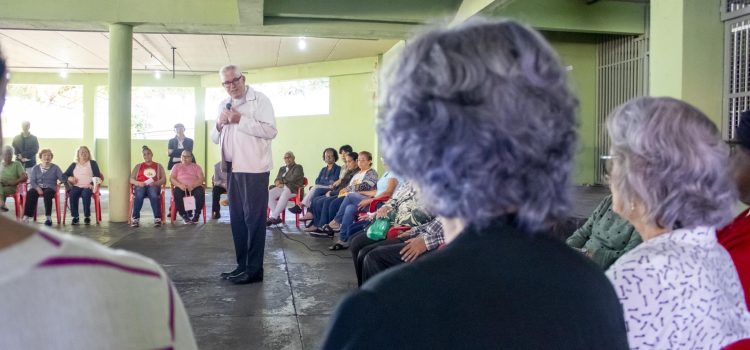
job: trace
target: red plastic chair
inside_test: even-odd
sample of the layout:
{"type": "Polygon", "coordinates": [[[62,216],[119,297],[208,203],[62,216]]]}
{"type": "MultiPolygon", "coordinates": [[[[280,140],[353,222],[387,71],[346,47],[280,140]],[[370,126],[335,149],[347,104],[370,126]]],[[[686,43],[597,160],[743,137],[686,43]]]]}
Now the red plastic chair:
{"type": "MultiPolygon", "coordinates": [[[[92,193],[92,201],[94,202],[95,210],[95,218],[96,224],[100,224],[102,217],[101,205],[100,201],[101,199],[101,195],[100,190],[101,186],[97,186],[96,191],[92,193]]],[[[65,194],[63,216],[62,223],[65,224],[67,215],[67,211],[69,207],[69,190],[66,185],[65,194]]]]}
{"type": "Polygon", "coordinates": [[[24,200],[26,184],[27,183],[23,182],[17,185],[16,193],[11,196],[14,200],[14,205],[16,214],[16,218],[19,220],[22,218],[24,205],[25,204],[24,200]]]}
{"type": "MultiPolygon", "coordinates": [[[[175,204],[174,195],[174,185],[170,186],[172,195],[171,194],[170,205],[170,217],[171,223],[174,223],[176,219],[177,213],[177,209],[175,204]]],[[[206,217],[206,208],[205,201],[202,210],[203,222],[205,225],[207,221],[206,217]]],[[[205,189],[205,182],[204,184],[204,191],[205,189]]]]}
{"type": "MultiPolygon", "coordinates": [[[[302,208],[302,212],[298,214],[295,214],[295,223],[297,228],[301,227],[300,226],[300,221],[299,219],[300,215],[304,215],[305,210],[301,205],[301,199],[304,193],[304,189],[308,184],[308,179],[305,177],[303,177],[303,185],[298,189],[297,194],[289,199],[288,202],[292,202],[293,204],[298,206],[302,208]]],[[[286,209],[280,213],[281,215],[282,221],[286,222],[285,221],[285,217],[286,209]]]]}
{"type": "MultiPolygon", "coordinates": [[[[162,222],[166,222],[165,201],[165,186],[161,185],[159,196],[159,203],[161,211],[161,218],[162,222]]],[[[128,216],[128,224],[132,224],[132,216],[135,196],[134,191],[135,186],[131,184],[130,186],[130,190],[128,216]]]]}
{"type": "MultiPolygon", "coordinates": [[[[59,184],[57,184],[55,189],[54,204],[56,212],[56,218],[58,226],[61,222],[60,203],[60,188],[59,184]]],[[[38,220],[37,219],[37,208],[34,208],[34,221],[38,220]]],[[[26,200],[27,199],[24,199],[24,205],[26,200]]]]}

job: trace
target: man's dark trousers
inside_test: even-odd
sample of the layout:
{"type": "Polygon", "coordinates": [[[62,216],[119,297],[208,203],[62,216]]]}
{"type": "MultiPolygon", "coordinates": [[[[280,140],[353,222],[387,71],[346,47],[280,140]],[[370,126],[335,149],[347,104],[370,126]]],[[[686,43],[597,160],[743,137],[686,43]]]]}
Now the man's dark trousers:
{"type": "Polygon", "coordinates": [[[266,234],[266,219],[267,215],[269,172],[263,173],[235,173],[230,170],[228,172],[229,191],[228,195],[229,201],[230,220],[238,267],[251,276],[262,275],[264,251],[266,234]]]}

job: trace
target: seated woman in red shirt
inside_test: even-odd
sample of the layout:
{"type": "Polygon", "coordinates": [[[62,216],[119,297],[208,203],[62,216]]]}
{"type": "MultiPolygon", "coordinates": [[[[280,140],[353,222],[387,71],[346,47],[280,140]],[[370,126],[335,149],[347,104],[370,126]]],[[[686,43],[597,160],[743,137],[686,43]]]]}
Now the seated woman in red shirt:
{"type": "Polygon", "coordinates": [[[203,186],[204,178],[204,174],[200,166],[192,162],[193,156],[191,151],[184,150],[181,155],[181,163],[175,165],[172,170],[170,180],[174,188],[173,193],[176,206],[178,212],[186,224],[197,224],[205,202],[205,192],[203,186]],[[183,199],[187,195],[192,195],[195,199],[195,210],[191,213],[185,210],[183,199]]]}
{"type": "MultiPolygon", "coordinates": [[[[745,294],[746,304],[750,309],[750,208],[738,215],[733,222],[717,232],[717,237],[720,243],[729,253],[734,263],[745,294]]],[[[736,141],[731,143],[735,145],[731,159],[731,167],[734,179],[737,186],[740,201],[750,206],[750,110],[741,113],[739,125],[736,130],[736,141]]]]}
{"type": "Polygon", "coordinates": [[[131,227],[138,227],[139,223],[140,213],[145,197],[148,196],[154,217],[154,226],[158,227],[162,225],[161,215],[161,209],[159,201],[159,197],[161,190],[161,186],[166,183],[166,178],[165,171],[162,165],[153,161],[153,153],[151,149],[145,145],[141,148],[144,161],[133,168],[130,178],[130,184],[134,186],[134,198],[131,227]]]}

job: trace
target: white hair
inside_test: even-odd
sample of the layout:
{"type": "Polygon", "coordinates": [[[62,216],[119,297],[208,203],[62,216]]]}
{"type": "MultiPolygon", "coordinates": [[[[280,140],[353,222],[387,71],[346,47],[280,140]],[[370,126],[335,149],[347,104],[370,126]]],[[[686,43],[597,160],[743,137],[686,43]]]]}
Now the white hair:
{"type": "Polygon", "coordinates": [[[223,76],[225,72],[229,71],[233,71],[235,72],[234,76],[236,77],[240,77],[242,75],[242,71],[240,67],[238,65],[230,64],[229,65],[223,66],[219,71],[220,80],[223,80],[223,76]]]}

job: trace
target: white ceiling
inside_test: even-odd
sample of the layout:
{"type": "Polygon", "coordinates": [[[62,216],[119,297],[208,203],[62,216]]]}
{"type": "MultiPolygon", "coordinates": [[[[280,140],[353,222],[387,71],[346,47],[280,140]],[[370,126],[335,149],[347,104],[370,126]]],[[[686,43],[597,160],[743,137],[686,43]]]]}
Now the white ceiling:
{"type": "MultiPolygon", "coordinates": [[[[175,70],[181,74],[199,74],[212,73],[222,66],[231,63],[238,64],[245,69],[261,68],[374,56],[385,52],[395,44],[397,40],[370,40],[305,38],[308,47],[304,50],[298,49],[298,37],[228,35],[152,34],[135,33],[133,44],[133,70],[138,71],[172,71],[172,47],[175,47],[175,70]]],[[[0,44],[11,68],[16,71],[55,72],[67,66],[72,73],[101,72],[107,71],[109,50],[108,32],[43,31],[29,30],[0,30],[0,44]]]]}

